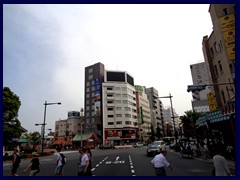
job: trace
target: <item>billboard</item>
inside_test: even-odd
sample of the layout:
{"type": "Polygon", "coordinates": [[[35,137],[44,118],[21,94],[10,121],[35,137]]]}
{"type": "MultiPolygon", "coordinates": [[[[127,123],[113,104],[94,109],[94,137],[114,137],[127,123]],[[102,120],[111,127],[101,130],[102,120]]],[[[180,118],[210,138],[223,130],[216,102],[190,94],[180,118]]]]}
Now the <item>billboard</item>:
{"type": "Polygon", "coordinates": [[[234,14],[230,14],[220,18],[220,23],[223,35],[223,38],[226,49],[227,55],[229,60],[235,60],[235,18],[234,14]]]}
{"type": "Polygon", "coordinates": [[[210,111],[215,111],[217,109],[216,102],[214,94],[211,93],[211,91],[208,95],[207,93],[208,102],[210,111]]]}

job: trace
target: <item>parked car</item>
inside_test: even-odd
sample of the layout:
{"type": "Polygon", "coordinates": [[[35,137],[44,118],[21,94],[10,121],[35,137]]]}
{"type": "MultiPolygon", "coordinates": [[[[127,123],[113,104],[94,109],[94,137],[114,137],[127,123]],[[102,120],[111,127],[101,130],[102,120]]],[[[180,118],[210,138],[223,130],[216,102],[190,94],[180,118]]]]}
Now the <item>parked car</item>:
{"type": "Polygon", "coordinates": [[[99,149],[114,149],[114,145],[110,144],[106,144],[104,145],[100,145],[99,149]]]}
{"type": "Polygon", "coordinates": [[[154,141],[153,143],[157,145],[158,145],[158,146],[161,150],[166,148],[166,145],[164,141],[160,140],[158,141],[154,141]]]}
{"type": "Polygon", "coordinates": [[[143,143],[139,142],[136,142],[135,144],[134,142],[132,146],[135,148],[138,147],[143,147],[144,146],[143,143]]]}
{"type": "Polygon", "coordinates": [[[159,152],[161,151],[159,146],[155,143],[150,143],[149,145],[148,143],[147,150],[147,156],[152,156],[150,155],[155,156],[157,154],[161,153],[159,152]]]}

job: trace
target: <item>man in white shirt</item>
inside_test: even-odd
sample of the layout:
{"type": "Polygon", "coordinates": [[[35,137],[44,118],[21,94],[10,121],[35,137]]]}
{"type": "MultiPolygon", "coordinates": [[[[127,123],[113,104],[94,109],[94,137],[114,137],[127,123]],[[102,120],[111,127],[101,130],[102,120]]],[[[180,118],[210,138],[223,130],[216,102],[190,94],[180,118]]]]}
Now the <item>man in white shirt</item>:
{"type": "Polygon", "coordinates": [[[164,167],[169,167],[172,172],[172,168],[170,164],[167,160],[166,158],[167,152],[167,150],[165,149],[163,149],[160,154],[156,155],[151,161],[151,162],[153,165],[155,169],[155,172],[156,176],[166,176],[166,172],[164,167]]]}
{"type": "Polygon", "coordinates": [[[213,156],[213,161],[215,169],[215,176],[231,176],[231,173],[227,164],[226,160],[224,156],[222,156],[222,151],[221,147],[217,149],[217,152],[215,156],[213,156]]]}

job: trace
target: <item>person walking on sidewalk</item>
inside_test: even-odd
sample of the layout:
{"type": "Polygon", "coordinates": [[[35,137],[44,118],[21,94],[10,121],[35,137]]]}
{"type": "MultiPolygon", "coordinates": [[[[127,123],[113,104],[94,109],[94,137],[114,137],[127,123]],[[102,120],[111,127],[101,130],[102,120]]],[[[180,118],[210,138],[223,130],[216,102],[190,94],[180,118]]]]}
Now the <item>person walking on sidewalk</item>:
{"type": "Polygon", "coordinates": [[[223,150],[221,148],[217,148],[216,153],[216,154],[213,158],[213,162],[215,170],[215,176],[231,176],[231,173],[228,166],[225,158],[222,154],[223,150]]]}
{"type": "Polygon", "coordinates": [[[55,175],[58,176],[63,176],[63,166],[64,166],[62,162],[62,157],[60,153],[61,151],[61,147],[58,147],[57,150],[56,164],[55,175]]]}
{"type": "Polygon", "coordinates": [[[167,160],[166,158],[167,152],[167,150],[165,149],[163,149],[160,154],[156,155],[151,161],[151,162],[153,165],[155,169],[155,172],[156,176],[166,176],[166,172],[164,167],[169,167],[171,171],[173,170],[170,164],[167,160]]]}
{"type": "Polygon", "coordinates": [[[24,173],[30,169],[30,173],[29,176],[36,176],[36,173],[37,175],[40,171],[39,165],[40,165],[39,159],[40,158],[37,157],[33,158],[27,168],[23,170],[24,173]]]}
{"type": "Polygon", "coordinates": [[[18,169],[21,162],[21,157],[19,153],[17,152],[19,152],[17,148],[16,150],[15,148],[12,160],[12,176],[18,176],[17,172],[17,168],[18,169]]]}

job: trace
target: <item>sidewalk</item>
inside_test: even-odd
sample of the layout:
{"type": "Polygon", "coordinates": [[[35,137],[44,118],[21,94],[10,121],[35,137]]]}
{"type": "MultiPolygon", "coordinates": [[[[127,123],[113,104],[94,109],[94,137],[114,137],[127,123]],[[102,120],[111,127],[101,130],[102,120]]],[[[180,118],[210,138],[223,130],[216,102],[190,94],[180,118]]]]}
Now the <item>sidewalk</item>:
{"type": "MultiPolygon", "coordinates": [[[[201,160],[206,162],[209,163],[213,163],[213,159],[212,158],[208,158],[196,157],[192,157],[195,159],[201,160]]],[[[234,169],[235,171],[235,162],[230,160],[227,160],[227,164],[229,167],[230,168],[234,169]]]]}

